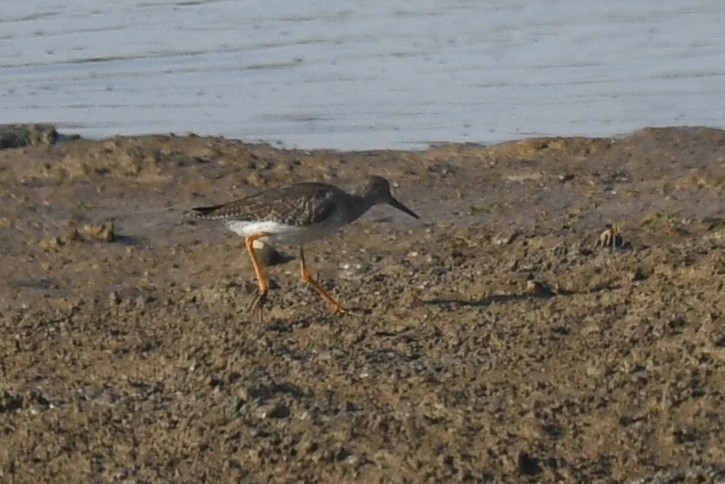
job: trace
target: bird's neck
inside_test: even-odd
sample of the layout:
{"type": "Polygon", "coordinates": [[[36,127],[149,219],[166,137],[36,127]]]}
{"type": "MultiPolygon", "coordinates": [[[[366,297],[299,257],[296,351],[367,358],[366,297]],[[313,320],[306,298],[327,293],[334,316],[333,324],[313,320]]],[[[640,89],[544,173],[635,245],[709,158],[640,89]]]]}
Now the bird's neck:
{"type": "Polygon", "coordinates": [[[370,208],[375,204],[369,199],[369,198],[355,194],[351,194],[350,197],[351,202],[348,206],[349,214],[348,212],[348,217],[351,221],[356,219],[363,215],[370,208]]]}

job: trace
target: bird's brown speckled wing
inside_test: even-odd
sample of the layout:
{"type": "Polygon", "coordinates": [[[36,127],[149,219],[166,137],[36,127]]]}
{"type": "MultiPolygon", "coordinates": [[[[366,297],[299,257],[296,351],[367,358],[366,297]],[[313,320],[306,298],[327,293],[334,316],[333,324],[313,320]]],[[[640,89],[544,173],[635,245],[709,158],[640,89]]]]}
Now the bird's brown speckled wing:
{"type": "Polygon", "coordinates": [[[338,188],[330,185],[317,183],[299,183],[299,184],[269,189],[248,197],[221,205],[194,208],[200,218],[248,221],[256,221],[265,220],[298,226],[312,225],[323,221],[330,216],[335,206],[335,200],[346,197],[346,193],[338,188]]]}

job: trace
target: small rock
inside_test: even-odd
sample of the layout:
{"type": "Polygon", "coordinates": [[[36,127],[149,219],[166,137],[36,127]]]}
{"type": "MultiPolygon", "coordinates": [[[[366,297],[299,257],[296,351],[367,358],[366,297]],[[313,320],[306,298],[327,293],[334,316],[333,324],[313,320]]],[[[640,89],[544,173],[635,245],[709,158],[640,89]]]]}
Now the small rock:
{"type": "Polygon", "coordinates": [[[517,228],[512,231],[506,232],[501,233],[492,239],[493,244],[498,246],[511,244],[520,234],[520,232],[517,228]]]}
{"type": "Polygon", "coordinates": [[[283,419],[289,417],[291,413],[290,408],[286,405],[280,403],[275,405],[269,410],[263,410],[260,414],[261,417],[264,418],[283,419]]]}
{"type": "Polygon", "coordinates": [[[617,225],[613,224],[607,224],[606,229],[600,234],[595,246],[604,248],[607,247],[612,249],[617,248],[622,248],[626,246],[621,228],[617,225]]]}
{"type": "Polygon", "coordinates": [[[540,464],[540,460],[537,458],[532,456],[525,452],[521,452],[518,457],[518,468],[519,472],[523,475],[527,475],[532,476],[540,474],[542,471],[540,464]]]}
{"type": "Polygon", "coordinates": [[[0,125],[0,149],[14,148],[37,145],[49,145],[54,143],[59,138],[54,126],[46,124],[20,124],[6,125],[0,125]]]}
{"type": "Polygon", "coordinates": [[[641,281],[647,279],[647,275],[641,268],[637,268],[633,271],[632,271],[628,274],[630,282],[634,282],[641,281]]]}
{"type": "Polygon", "coordinates": [[[602,376],[603,372],[601,368],[597,366],[593,365],[588,365],[586,368],[585,372],[588,377],[594,378],[602,376]]]}
{"type": "Polygon", "coordinates": [[[575,175],[573,174],[564,174],[558,176],[559,181],[563,183],[573,180],[575,177],[575,175]]]}
{"type": "Polygon", "coordinates": [[[113,242],[115,239],[114,227],[113,222],[105,222],[107,223],[95,224],[87,224],[82,227],[80,233],[88,239],[93,239],[108,242],[113,242]]]}
{"type": "Polygon", "coordinates": [[[600,332],[600,328],[597,324],[592,322],[592,323],[587,324],[581,328],[580,333],[583,336],[587,336],[591,334],[596,334],[600,332]]]}
{"type": "Polygon", "coordinates": [[[549,286],[542,282],[534,280],[529,280],[527,283],[527,290],[533,293],[536,297],[547,298],[553,297],[555,294],[549,287],[549,286]]]}
{"type": "Polygon", "coordinates": [[[108,298],[111,305],[116,305],[120,304],[121,300],[121,298],[117,291],[111,291],[108,298]]]}
{"type": "Polygon", "coordinates": [[[82,240],[81,234],[78,231],[74,226],[68,226],[65,231],[63,238],[63,240],[70,243],[75,242],[82,240]]]}
{"type": "Polygon", "coordinates": [[[55,251],[59,250],[65,243],[61,238],[56,236],[57,237],[52,237],[48,239],[42,240],[39,244],[42,249],[50,251],[50,250],[55,251]]]}

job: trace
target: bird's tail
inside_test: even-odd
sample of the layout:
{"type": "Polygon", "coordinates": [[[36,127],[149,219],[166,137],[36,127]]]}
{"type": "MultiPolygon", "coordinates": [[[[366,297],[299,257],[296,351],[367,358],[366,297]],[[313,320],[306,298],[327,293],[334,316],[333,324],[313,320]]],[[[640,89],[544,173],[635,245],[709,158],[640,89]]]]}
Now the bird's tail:
{"type": "Polygon", "coordinates": [[[215,211],[223,205],[214,205],[216,206],[196,207],[192,208],[194,215],[200,218],[215,218],[215,211]]]}

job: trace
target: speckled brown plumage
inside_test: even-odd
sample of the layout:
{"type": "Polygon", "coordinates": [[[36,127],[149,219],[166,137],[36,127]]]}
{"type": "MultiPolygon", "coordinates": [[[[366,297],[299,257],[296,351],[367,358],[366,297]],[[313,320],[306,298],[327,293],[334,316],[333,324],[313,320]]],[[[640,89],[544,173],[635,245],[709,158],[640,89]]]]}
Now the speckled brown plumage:
{"type": "Polygon", "coordinates": [[[253,221],[266,220],[299,227],[312,225],[323,221],[328,218],[335,209],[337,201],[350,195],[335,186],[319,183],[299,183],[297,184],[269,189],[245,198],[216,206],[194,208],[200,218],[211,219],[253,221]]]}

